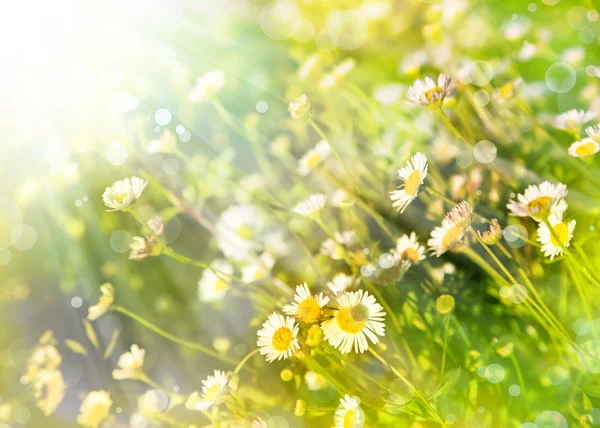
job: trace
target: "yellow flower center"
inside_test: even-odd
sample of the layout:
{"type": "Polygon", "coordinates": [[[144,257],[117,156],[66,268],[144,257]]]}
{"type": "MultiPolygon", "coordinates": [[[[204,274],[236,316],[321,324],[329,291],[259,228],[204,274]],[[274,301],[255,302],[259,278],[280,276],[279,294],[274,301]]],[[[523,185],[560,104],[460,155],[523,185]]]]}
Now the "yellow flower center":
{"type": "Polygon", "coordinates": [[[311,296],[303,301],[298,305],[297,314],[298,319],[307,323],[312,323],[317,321],[319,317],[321,312],[321,308],[319,304],[315,298],[311,296]]]}
{"type": "Polygon", "coordinates": [[[418,251],[413,248],[407,248],[407,249],[403,251],[400,255],[401,259],[403,260],[407,260],[412,263],[413,263],[417,262],[419,258],[419,254],[418,251]]]}
{"type": "Polygon", "coordinates": [[[459,226],[454,226],[447,231],[442,241],[442,246],[445,248],[449,248],[451,247],[461,240],[463,232],[463,228],[459,226]]]}
{"type": "Polygon", "coordinates": [[[243,239],[247,240],[251,239],[253,235],[253,231],[251,227],[249,225],[243,224],[237,230],[237,235],[243,239]]]}
{"type": "Polygon", "coordinates": [[[342,331],[352,334],[356,334],[362,331],[365,327],[368,320],[369,314],[368,308],[364,304],[359,304],[355,306],[344,307],[339,310],[336,316],[336,320],[337,324],[342,331]]]}
{"type": "Polygon", "coordinates": [[[322,154],[318,152],[316,152],[310,156],[306,161],[306,166],[311,169],[315,167],[321,162],[322,158],[322,154]]]}
{"type": "Polygon", "coordinates": [[[287,327],[279,327],[274,333],[272,337],[272,345],[275,350],[279,352],[285,351],[289,348],[291,344],[293,339],[293,335],[291,330],[287,327]]]}
{"type": "Polygon", "coordinates": [[[346,413],[344,417],[343,427],[346,428],[353,428],[356,426],[357,420],[357,413],[355,409],[349,409],[346,413]]]}
{"type": "Polygon", "coordinates": [[[548,196],[542,196],[529,202],[527,206],[528,211],[535,214],[545,211],[549,208],[552,198],[548,196]]]}
{"type": "Polygon", "coordinates": [[[513,88],[512,83],[507,83],[501,87],[498,93],[499,97],[502,99],[506,99],[512,96],[513,88]]]}
{"type": "Polygon", "coordinates": [[[421,176],[420,171],[416,170],[410,174],[405,183],[405,189],[404,189],[407,194],[411,196],[415,194],[417,191],[421,183],[421,176]]]}
{"type": "Polygon", "coordinates": [[[569,235],[568,226],[564,223],[560,223],[552,227],[555,234],[551,234],[551,242],[554,246],[558,247],[563,246],[567,243],[569,239],[569,235]],[[559,242],[557,241],[554,235],[561,241],[559,242]]]}
{"type": "Polygon", "coordinates": [[[443,93],[443,89],[441,87],[437,86],[429,90],[425,91],[425,96],[429,102],[431,102],[440,98],[443,93]]]}
{"type": "Polygon", "coordinates": [[[595,153],[596,151],[596,144],[593,142],[588,142],[578,146],[575,150],[576,153],[581,157],[585,157],[595,153]]]}
{"type": "Polygon", "coordinates": [[[126,197],[127,197],[127,193],[122,193],[118,195],[117,195],[115,199],[116,199],[117,203],[121,204],[126,197]]]}
{"type": "Polygon", "coordinates": [[[215,286],[214,286],[216,291],[222,291],[228,288],[229,286],[229,284],[225,281],[221,279],[217,279],[216,283],[215,281],[215,286]]]}

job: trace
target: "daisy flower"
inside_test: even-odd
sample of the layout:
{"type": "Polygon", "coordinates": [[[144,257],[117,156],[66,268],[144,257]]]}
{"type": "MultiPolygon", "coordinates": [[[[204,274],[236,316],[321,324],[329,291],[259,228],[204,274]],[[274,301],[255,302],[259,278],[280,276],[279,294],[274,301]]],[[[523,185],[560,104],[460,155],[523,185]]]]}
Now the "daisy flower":
{"type": "Polygon", "coordinates": [[[396,241],[396,248],[390,252],[395,256],[396,260],[401,263],[404,271],[408,270],[409,267],[418,263],[425,259],[425,247],[419,244],[416,232],[411,232],[411,235],[404,235],[396,241]]]}
{"type": "Polygon", "coordinates": [[[586,157],[594,154],[600,151],[600,145],[593,138],[584,138],[580,141],[577,141],[571,144],[568,150],[569,155],[573,157],[585,158],[586,157]]]}
{"type": "Polygon", "coordinates": [[[468,228],[471,224],[473,211],[471,206],[467,201],[463,201],[458,204],[450,211],[446,215],[445,219],[460,227],[464,229],[468,228]]]}
{"type": "Polygon", "coordinates": [[[542,244],[542,250],[545,256],[553,259],[558,255],[562,255],[565,248],[570,246],[570,242],[573,237],[573,232],[577,221],[563,222],[562,213],[553,213],[548,217],[548,221],[552,227],[553,233],[545,222],[540,223],[538,229],[538,236],[537,241],[542,244]]]}
{"type": "Polygon", "coordinates": [[[230,276],[234,273],[234,268],[230,263],[223,259],[215,259],[210,265],[215,271],[208,269],[204,270],[200,279],[198,282],[198,297],[201,302],[210,303],[220,301],[225,297],[230,287],[230,276]]]}
{"type": "Polygon", "coordinates": [[[424,50],[419,50],[405,57],[400,64],[398,68],[400,72],[406,75],[413,76],[417,74],[420,70],[423,65],[427,62],[427,54],[424,50]]]}
{"type": "Polygon", "coordinates": [[[283,307],[283,312],[288,315],[295,316],[298,321],[302,321],[308,323],[314,323],[321,317],[321,309],[329,302],[329,298],[323,295],[323,293],[313,296],[310,292],[306,282],[305,283],[296,287],[296,293],[293,298],[294,302],[283,307]]]}
{"type": "Polygon", "coordinates": [[[330,238],[323,242],[320,249],[321,253],[330,257],[334,260],[342,260],[345,255],[345,251],[344,246],[349,247],[354,243],[356,236],[355,231],[345,231],[341,233],[336,231],[334,235],[335,240],[330,238]]]}
{"type": "Polygon", "coordinates": [[[444,219],[440,227],[436,227],[431,233],[431,237],[428,241],[427,244],[432,252],[438,257],[450,250],[458,246],[462,240],[465,234],[465,229],[458,225],[447,219],[444,219]]]}
{"type": "Polygon", "coordinates": [[[569,131],[576,130],[583,124],[590,121],[596,117],[596,112],[572,109],[564,113],[555,116],[553,123],[554,127],[560,129],[569,131]]]}
{"type": "Polygon", "coordinates": [[[118,380],[123,379],[137,379],[142,373],[142,369],[144,361],[145,351],[134,344],[133,344],[130,351],[122,354],[119,359],[118,362],[119,369],[113,370],[113,378],[118,380]]]}
{"type": "Polygon", "coordinates": [[[586,132],[587,136],[597,142],[600,141],[600,123],[596,125],[590,126],[586,128],[586,132]]]}
{"type": "Polygon", "coordinates": [[[344,398],[340,400],[340,404],[334,415],[335,428],[360,428],[364,426],[365,420],[364,412],[360,406],[360,399],[357,397],[351,397],[346,394],[344,398]]]}
{"type": "Polygon", "coordinates": [[[117,210],[127,211],[141,195],[148,182],[147,180],[135,176],[133,177],[118,181],[106,188],[102,196],[105,205],[112,209],[107,211],[119,211],[117,210]]]}
{"type": "Polygon", "coordinates": [[[502,235],[502,231],[499,223],[497,219],[492,219],[489,229],[483,232],[478,232],[479,235],[483,242],[488,245],[494,245],[499,242],[502,235]]]}
{"type": "Polygon", "coordinates": [[[190,93],[188,97],[189,101],[195,102],[200,101],[219,92],[225,84],[225,72],[220,69],[212,70],[205,73],[201,76],[197,78],[197,81],[195,86],[190,93]]]}
{"type": "Polygon", "coordinates": [[[103,390],[91,391],[85,397],[80,408],[80,412],[77,419],[77,423],[87,428],[97,428],[108,418],[110,409],[113,403],[109,393],[103,390]]]}
{"type": "Polygon", "coordinates": [[[215,225],[217,242],[220,249],[226,257],[236,260],[242,260],[246,258],[249,252],[256,250],[257,244],[254,240],[255,235],[260,223],[256,212],[253,207],[244,205],[236,205],[228,208],[221,214],[215,225]]]}
{"type": "Polygon", "coordinates": [[[161,253],[162,249],[157,240],[154,236],[150,235],[145,237],[134,236],[130,245],[129,259],[139,261],[144,259],[149,256],[156,256],[161,253]]]}
{"type": "Polygon", "coordinates": [[[209,376],[204,380],[202,382],[202,396],[197,392],[193,392],[188,398],[185,404],[186,407],[191,410],[206,410],[213,405],[218,406],[223,404],[227,393],[236,389],[236,385],[232,382],[231,382],[226,373],[220,370],[214,370],[214,374],[209,376]]]}
{"type": "Polygon", "coordinates": [[[114,287],[109,283],[105,283],[100,286],[101,295],[97,304],[93,305],[88,308],[88,314],[87,319],[91,321],[96,319],[108,311],[114,302],[114,287]]]}
{"type": "Polygon", "coordinates": [[[492,94],[492,98],[499,104],[502,104],[509,100],[513,98],[515,93],[515,89],[523,82],[523,78],[519,78],[502,85],[497,91],[492,94]]]}
{"type": "Polygon", "coordinates": [[[416,80],[414,84],[408,89],[406,95],[408,99],[407,104],[427,106],[441,106],[445,98],[449,93],[451,89],[451,78],[444,74],[440,74],[437,83],[429,77],[427,77],[423,80],[416,80]]]}
{"type": "Polygon", "coordinates": [[[246,266],[242,267],[241,271],[242,277],[242,281],[245,283],[251,283],[259,280],[266,277],[270,272],[275,263],[275,260],[271,254],[265,251],[260,257],[258,262],[253,262],[246,266]]]}
{"type": "Polygon", "coordinates": [[[305,176],[307,175],[324,161],[331,153],[331,147],[325,140],[321,140],[315,147],[302,156],[298,162],[299,166],[298,171],[300,175],[305,176]]]}
{"type": "Polygon", "coordinates": [[[260,347],[260,354],[265,355],[268,362],[284,359],[291,357],[294,351],[299,348],[297,337],[299,329],[293,317],[285,317],[277,313],[272,313],[267,320],[262,326],[262,329],[258,331],[258,337],[257,346],[260,347]]]}
{"type": "Polygon", "coordinates": [[[417,197],[420,187],[423,183],[428,171],[427,157],[422,153],[418,152],[408,161],[406,166],[398,170],[398,176],[403,182],[397,190],[390,192],[390,199],[395,202],[393,203],[393,207],[397,207],[401,214],[411,202],[417,197]]]}
{"type": "Polygon", "coordinates": [[[319,215],[320,211],[324,208],[327,197],[325,194],[313,194],[306,200],[298,204],[293,210],[295,213],[311,218],[315,218],[319,215]]]}
{"type": "Polygon", "coordinates": [[[516,216],[523,217],[530,216],[538,222],[543,220],[543,218],[554,212],[563,212],[567,209],[567,204],[564,199],[568,193],[566,185],[561,183],[554,185],[548,181],[544,181],[539,185],[531,185],[526,188],[524,194],[517,194],[517,200],[510,200],[507,206],[511,216],[516,216]]]}
{"type": "Polygon", "coordinates": [[[369,348],[368,339],[374,344],[379,342],[378,336],[385,336],[385,328],[383,307],[376,302],[375,298],[362,290],[354,292],[347,292],[337,295],[337,309],[333,311],[333,317],[321,324],[325,338],[330,345],[340,350],[342,354],[351,352],[362,353],[369,348]]]}
{"type": "Polygon", "coordinates": [[[317,372],[308,370],[305,374],[304,378],[306,385],[309,390],[314,391],[322,389],[326,385],[326,380],[323,375],[317,372]]]}
{"type": "Polygon", "coordinates": [[[360,279],[350,275],[346,275],[345,273],[338,273],[333,277],[331,281],[327,283],[327,287],[336,295],[339,293],[347,291],[352,289],[359,285],[360,279]]]}
{"type": "Polygon", "coordinates": [[[311,108],[310,102],[306,94],[303,94],[294,101],[289,104],[288,110],[293,119],[298,119],[303,118],[306,114],[310,112],[310,106],[311,108]]]}

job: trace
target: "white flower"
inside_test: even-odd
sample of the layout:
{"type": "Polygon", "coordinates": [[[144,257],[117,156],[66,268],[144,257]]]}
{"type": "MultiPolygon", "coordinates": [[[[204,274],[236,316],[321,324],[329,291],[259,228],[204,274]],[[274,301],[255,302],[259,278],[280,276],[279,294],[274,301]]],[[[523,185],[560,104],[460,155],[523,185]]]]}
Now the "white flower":
{"type": "Polygon", "coordinates": [[[288,315],[295,316],[298,321],[302,321],[308,323],[313,323],[319,320],[321,313],[321,309],[329,302],[329,298],[320,293],[321,294],[312,296],[306,282],[305,283],[296,287],[296,293],[293,298],[293,303],[283,306],[283,312],[288,315]]]}
{"type": "Polygon", "coordinates": [[[92,391],[87,394],[83,400],[77,420],[77,423],[87,428],[97,428],[108,418],[110,409],[113,403],[108,392],[102,390],[97,391],[92,391]]]}
{"type": "Polygon", "coordinates": [[[401,96],[404,92],[405,86],[398,84],[387,84],[375,88],[373,94],[373,98],[381,104],[385,106],[390,105],[396,102],[401,96]]]}
{"type": "Polygon", "coordinates": [[[100,286],[101,295],[97,304],[93,305],[88,308],[88,314],[87,318],[91,321],[96,319],[108,311],[114,302],[114,287],[109,283],[105,283],[100,286]]]}
{"type": "Polygon", "coordinates": [[[492,98],[499,104],[502,104],[514,97],[515,89],[523,82],[523,78],[519,78],[505,84],[492,94],[492,98]]]}
{"type": "Polygon", "coordinates": [[[586,133],[588,137],[599,143],[600,139],[600,123],[596,125],[590,126],[586,128],[586,133]]]}
{"type": "Polygon", "coordinates": [[[335,309],[331,318],[321,324],[325,338],[331,346],[339,349],[341,353],[348,353],[353,350],[357,353],[364,353],[369,347],[369,340],[374,344],[379,342],[378,336],[385,336],[385,328],[383,307],[376,302],[375,298],[362,290],[354,292],[346,292],[338,295],[335,309]]]}
{"type": "Polygon", "coordinates": [[[600,151],[600,145],[593,139],[588,137],[581,140],[582,141],[577,141],[571,144],[568,150],[569,155],[573,157],[585,158],[586,157],[594,154],[600,151]]]}
{"type": "Polygon", "coordinates": [[[407,75],[414,75],[418,73],[423,65],[427,62],[427,54],[424,50],[420,50],[410,54],[403,59],[399,66],[399,71],[407,75]]]}
{"type": "Polygon", "coordinates": [[[511,199],[506,207],[510,210],[510,215],[522,217],[530,216],[538,222],[543,220],[543,218],[554,212],[561,213],[566,210],[567,204],[564,199],[568,193],[566,185],[561,183],[554,185],[547,181],[543,181],[540,185],[531,185],[526,188],[524,194],[517,194],[517,201],[511,199]]]}
{"type": "Polygon", "coordinates": [[[595,118],[596,116],[595,112],[573,109],[556,116],[553,123],[554,127],[564,130],[576,130],[583,124],[595,118]]]}
{"type": "Polygon", "coordinates": [[[426,106],[430,105],[435,106],[441,106],[445,98],[449,93],[451,89],[451,80],[446,74],[440,74],[437,83],[427,76],[424,80],[416,80],[414,84],[408,89],[406,95],[408,99],[407,104],[410,104],[426,106]]]}
{"type": "Polygon", "coordinates": [[[288,110],[293,119],[299,119],[303,117],[310,112],[311,105],[309,100],[305,93],[303,94],[294,101],[289,104],[288,110]]]}
{"type": "Polygon", "coordinates": [[[201,277],[198,282],[198,297],[201,302],[210,303],[220,301],[225,297],[230,287],[230,276],[234,273],[234,268],[230,263],[223,259],[214,259],[210,266],[216,271],[209,269],[204,270],[201,277]]]}
{"type": "Polygon", "coordinates": [[[344,246],[350,247],[355,241],[356,235],[355,231],[344,231],[343,233],[335,232],[334,236],[335,240],[330,238],[323,242],[320,249],[321,253],[330,257],[334,260],[340,260],[344,259],[345,255],[345,251],[344,246]]]}
{"type": "Polygon", "coordinates": [[[213,405],[218,406],[223,404],[227,393],[236,389],[236,384],[230,381],[226,373],[220,370],[214,370],[214,374],[209,376],[204,380],[202,382],[202,396],[197,392],[193,392],[188,398],[185,404],[186,407],[191,410],[206,410],[213,405]]]}
{"type": "Polygon", "coordinates": [[[450,222],[465,229],[471,225],[473,211],[471,206],[467,201],[463,201],[458,204],[450,211],[446,215],[445,219],[450,222]]]}
{"type": "Polygon", "coordinates": [[[304,378],[307,388],[312,391],[319,390],[325,386],[326,380],[324,376],[317,372],[308,370],[305,374],[304,378]]]}
{"type": "Polygon", "coordinates": [[[537,241],[542,244],[542,250],[545,256],[553,259],[558,255],[562,255],[564,251],[563,247],[570,247],[570,242],[573,237],[573,232],[577,221],[563,222],[562,217],[562,213],[553,213],[548,217],[548,221],[552,227],[554,233],[550,230],[545,222],[539,223],[538,230],[538,236],[537,241]]]}
{"type": "Polygon", "coordinates": [[[266,361],[271,362],[277,360],[286,359],[292,356],[295,350],[300,348],[297,338],[299,328],[293,317],[285,317],[280,314],[275,312],[270,315],[266,322],[262,325],[262,329],[258,331],[258,338],[257,345],[260,349],[260,355],[266,355],[266,361]]]}
{"type": "Polygon", "coordinates": [[[118,362],[119,369],[113,370],[113,375],[114,379],[137,379],[142,372],[143,363],[144,363],[145,350],[139,348],[137,344],[132,344],[130,352],[126,352],[121,355],[118,362]]]}
{"type": "Polygon", "coordinates": [[[462,227],[455,224],[447,219],[444,219],[440,227],[436,227],[431,233],[431,237],[427,243],[430,249],[436,256],[440,256],[449,250],[454,248],[459,245],[465,233],[465,229],[462,227]]]}
{"type": "Polygon", "coordinates": [[[418,263],[425,259],[425,247],[420,244],[415,232],[411,232],[410,236],[405,234],[397,240],[396,248],[390,252],[395,256],[397,262],[401,263],[402,270],[405,272],[409,267],[418,263]]]}
{"type": "Polygon", "coordinates": [[[165,129],[162,135],[157,139],[151,140],[148,144],[146,150],[150,153],[167,153],[173,150],[176,146],[176,137],[169,129],[165,129]]]}
{"type": "Polygon", "coordinates": [[[219,248],[226,257],[236,260],[242,260],[247,258],[249,252],[255,251],[259,245],[253,240],[260,225],[255,209],[251,206],[235,205],[228,208],[221,214],[215,226],[216,232],[216,237],[219,248]]]}
{"type": "Polygon", "coordinates": [[[325,194],[313,194],[306,200],[300,203],[295,207],[293,211],[298,214],[311,218],[314,218],[319,215],[320,211],[324,208],[327,197],[325,194]]]}
{"type": "Polygon", "coordinates": [[[411,202],[417,197],[420,187],[423,183],[428,171],[427,157],[422,153],[416,152],[408,162],[406,166],[398,170],[398,176],[403,183],[401,185],[397,190],[390,192],[390,199],[395,202],[393,203],[393,207],[397,207],[401,214],[411,202]]]}
{"type": "Polygon", "coordinates": [[[116,182],[105,190],[102,196],[105,205],[112,209],[108,211],[128,210],[139,197],[148,183],[147,180],[135,176],[131,178],[127,178],[116,182]]]}
{"type": "Polygon", "coordinates": [[[225,75],[224,70],[218,69],[207,72],[198,78],[195,86],[189,94],[188,99],[193,102],[200,101],[205,98],[213,95],[219,92],[225,84],[225,75]]]}
{"type": "Polygon", "coordinates": [[[327,287],[336,295],[342,292],[346,292],[356,287],[360,283],[360,279],[350,275],[346,275],[345,273],[338,273],[333,277],[331,281],[327,283],[327,287]]]}
{"type": "Polygon", "coordinates": [[[250,283],[261,279],[266,277],[270,272],[275,263],[275,260],[271,254],[265,251],[260,257],[259,262],[253,262],[246,266],[242,267],[241,274],[242,272],[242,281],[245,283],[250,283]]]}
{"type": "Polygon", "coordinates": [[[344,398],[340,400],[340,405],[336,411],[334,416],[335,428],[360,428],[364,426],[365,420],[364,412],[360,406],[360,399],[357,397],[351,397],[346,394],[344,398]]]}
{"type": "Polygon", "coordinates": [[[325,140],[321,140],[315,147],[302,156],[298,162],[299,165],[298,172],[300,175],[304,176],[308,175],[311,171],[321,164],[331,153],[331,147],[325,140]]]}

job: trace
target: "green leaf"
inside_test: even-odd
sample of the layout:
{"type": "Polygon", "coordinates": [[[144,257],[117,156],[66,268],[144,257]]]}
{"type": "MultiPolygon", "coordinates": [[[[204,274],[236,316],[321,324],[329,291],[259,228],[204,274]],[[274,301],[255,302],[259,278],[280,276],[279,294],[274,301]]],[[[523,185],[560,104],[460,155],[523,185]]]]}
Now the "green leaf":
{"type": "Polygon", "coordinates": [[[460,367],[450,370],[446,375],[445,380],[440,388],[433,394],[428,399],[432,399],[445,393],[448,391],[456,384],[460,377],[461,371],[460,367]]]}
{"type": "Polygon", "coordinates": [[[600,397],[600,385],[587,385],[585,386],[580,386],[580,389],[585,393],[594,397],[600,397]]]}
{"type": "Polygon", "coordinates": [[[584,393],[583,396],[583,407],[586,412],[589,412],[593,407],[593,403],[592,405],[591,401],[588,396],[584,393]]]}

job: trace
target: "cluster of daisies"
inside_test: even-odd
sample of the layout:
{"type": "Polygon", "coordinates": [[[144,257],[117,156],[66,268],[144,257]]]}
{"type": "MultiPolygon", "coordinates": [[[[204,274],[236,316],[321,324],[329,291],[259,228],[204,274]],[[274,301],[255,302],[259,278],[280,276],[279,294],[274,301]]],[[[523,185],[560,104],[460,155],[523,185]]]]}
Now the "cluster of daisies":
{"type": "Polygon", "coordinates": [[[571,144],[568,149],[568,154],[573,157],[581,158],[585,158],[594,154],[600,151],[600,124],[587,127],[585,131],[588,137],[581,138],[581,127],[586,123],[591,121],[597,117],[594,112],[572,109],[564,113],[557,115],[554,119],[553,124],[555,128],[568,132],[574,136],[576,141],[571,144]]]}

